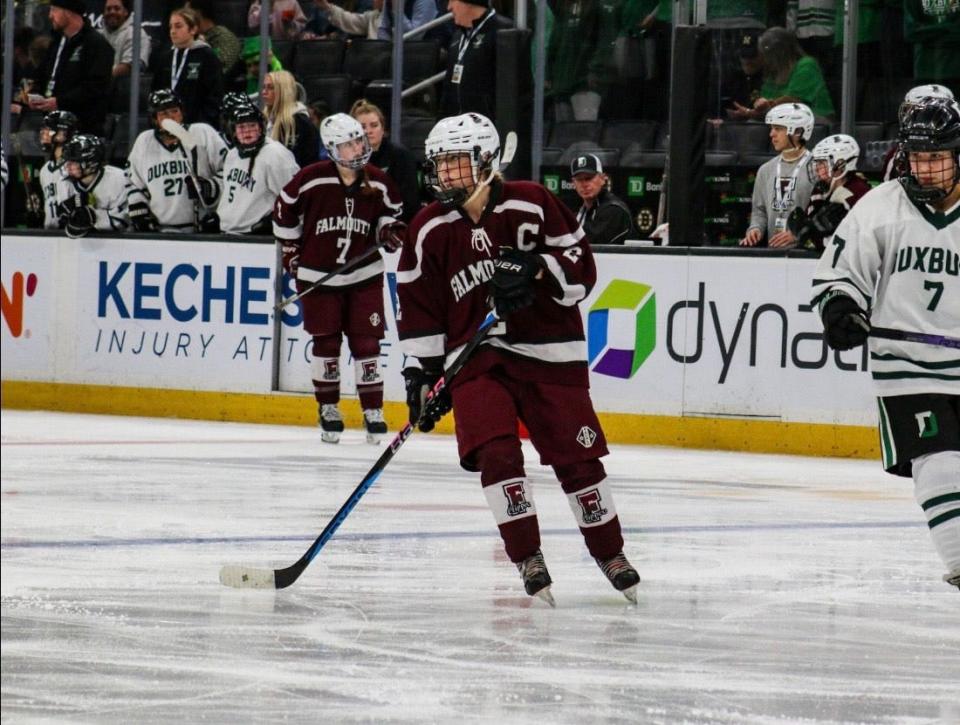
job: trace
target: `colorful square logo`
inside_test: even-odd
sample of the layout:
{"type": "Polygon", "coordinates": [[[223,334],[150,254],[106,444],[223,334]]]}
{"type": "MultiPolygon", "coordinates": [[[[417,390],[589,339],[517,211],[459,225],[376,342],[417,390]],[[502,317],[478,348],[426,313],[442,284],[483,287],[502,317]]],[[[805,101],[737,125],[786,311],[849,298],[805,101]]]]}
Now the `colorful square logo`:
{"type": "Polygon", "coordinates": [[[599,374],[626,379],[631,378],[652,352],[656,344],[656,300],[653,288],[648,285],[624,280],[613,280],[604,290],[591,307],[588,316],[588,353],[591,370],[599,374]],[[633,313],[633,347],[615,347],[611,342],[611,310],[625,310],[633,313]]]}

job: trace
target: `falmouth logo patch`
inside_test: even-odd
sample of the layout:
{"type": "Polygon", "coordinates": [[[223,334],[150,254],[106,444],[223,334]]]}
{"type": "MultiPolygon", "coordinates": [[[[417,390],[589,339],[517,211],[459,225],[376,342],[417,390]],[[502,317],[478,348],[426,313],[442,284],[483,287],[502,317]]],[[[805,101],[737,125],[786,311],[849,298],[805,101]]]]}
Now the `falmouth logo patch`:
{"type": "Polygon", "coordinates": [[[476,228],[472,230],[471,245],[478,252],[484,253],[489,257],[491,256],[492,244],[484,228],[476,228]]]}
{"type": "Polygon", "coordinates": [[[593,524],[601,522],[603,518],[607,513],[607,509],[603,507],[602,500],[598,489],[594,488],[584,492],[578,493],[576,497],[581,509],[582,519],[585,524],[593,524]]]}
{"type": "Polygon", "coordinates": [[[379,314],[375,312],[375,313],[371,314],[369,319],[370,323],[373,327],[377,327],[380,323],[381,318],[379,314]]]}
{"type": "Polygon", "coordinates": [[[508,502],[507,509],[507,515],[512,517],[524,514],[531,507],[531,503],[526,499],[523,481],[513,481],[503,485],[502,490],[508,502]]]}
{"type": "Polygon", "coordinates": [[[577,442],[585,448],[590,448],[594,443],[596,441],[597,435],[589,426],[583,426],[580,430],[577,436],[577,442]]]}

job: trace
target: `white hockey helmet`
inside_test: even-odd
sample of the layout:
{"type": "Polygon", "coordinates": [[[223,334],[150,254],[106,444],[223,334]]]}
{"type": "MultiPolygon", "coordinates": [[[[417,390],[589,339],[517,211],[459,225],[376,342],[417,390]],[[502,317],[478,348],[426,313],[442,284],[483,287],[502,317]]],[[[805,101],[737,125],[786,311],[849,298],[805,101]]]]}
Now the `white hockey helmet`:
{"type": "Polygon", "coordinates": [[[372,150],[361,125],[357,120],[345,113],[337,113],[323,119],[320,125],[320,132],[321,140],[331,159],[341,166],[356,170],[362,169],[369,161],[372,154],[372,150]],[[345,160],[341,157],[339,146],[358,139],[362,144],[363,152],[355,158],[345,160]]]}
{"type": "Polygon", "coordinates": [[[901,123],[907,111],[925,98],[940,98],[948,100],[954,100],[954,93],[947,87],[940,84],[926,84],[911,88],[906,94],[898,110],[898,119],[901,123]]]}
{"type": "Polygon", "coordinates": [[[814,182],[819,180],[816,175],[816,169],[819,164],[826,163],[828,173],[831,178],[841,175],[846,172],[855,170],[860,152],[859,145],[853,137],[843,134],[833,134],[820,141],[812,151],[812,163],[808,165],[808,172],[814,182]]]}
{"type": "Polygon", "coordinates": [[[801,131],[800,141],[808,143],[812,135],[815,121],[813,113],[807,105],[800,103],[784,103],[774,107],[766,114],[765,121],[766,125],[777,125],[785,127],[788,135],[792,136],[801,131]]]}
{"type": "Polygon", "coordinates": [[[468,113],[441,119],[430,132],[425,142],[425,155],[428,162],[426,180],[438,201],[449,206],[462,204],[479,186],[488,182],[499,169],[501,148],[499,135],[495,126],[487,117],[477,113],[468,113]],[[438,174],[437,162],[445,156],[465,155],[469,155],[473,184],[465,188],[444,186],[438,174]]]}

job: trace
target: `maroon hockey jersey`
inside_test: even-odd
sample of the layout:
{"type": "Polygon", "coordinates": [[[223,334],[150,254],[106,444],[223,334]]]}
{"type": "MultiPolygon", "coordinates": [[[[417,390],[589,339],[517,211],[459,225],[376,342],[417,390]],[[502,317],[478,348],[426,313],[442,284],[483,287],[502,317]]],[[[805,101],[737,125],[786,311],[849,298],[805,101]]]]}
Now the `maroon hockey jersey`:
{"type": "Polygon", "coordinates": [[[457,379],[464,381],[500,363],[517,379],[587,386],[586,342],[578,304],[587,295],[596,281],[596,268],[588,241],[572,212],[539,183],[517,182],[492,183],[490,201],[477,225],[460,208],[449,210],[434,202],[413,218],[401,256],[397,275],[400,310],[397,322],[403,352],[418,358],[446,356],[448,365],[464,344],[469,340],[490,309],[488,284],[501,247],[511,247],[539,254],[545,263],[544,277],[538,281],[535,303],[516,312],[496,326],[457,379]]]}
{"type": "MultiPolygon", "coordinates": [[[[401,211],[401,197],[393,182],[383,171],[369,164],[365,168],[370,186],[361,182],[348,187],[344,186],[333,161],[323,161],[301,169],[282,190],[274,207],[273,222],[274,235],[285,248],[296,247],[299,253],[298,280],[308,283],[317,281],[328,272],[362,254],[375,245],[379,228],[398,221],[401,211]]],[[[382,258],[375,254],[364,264],[346,273],[337,275],[324,284],[324,288],[341,289],[369,282],[382,275],[384,267],[382,258]]]]}

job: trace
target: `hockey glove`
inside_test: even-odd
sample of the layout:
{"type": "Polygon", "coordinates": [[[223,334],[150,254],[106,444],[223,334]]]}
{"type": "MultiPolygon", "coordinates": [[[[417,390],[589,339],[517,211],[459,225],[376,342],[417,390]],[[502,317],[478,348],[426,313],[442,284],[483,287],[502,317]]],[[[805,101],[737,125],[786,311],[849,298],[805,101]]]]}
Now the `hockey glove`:
{"type": "Polygon", "coordinates": [[[848,350],[862,345],[866,340],[869,334],[870,328],[866,312],[858,306],[852,298],[843,294],[838,294],[827,301],[822,308],[821,315],[824,326],[826,340],[829,346],[836,350],[848,350]]]}
{"type": "Polygon", "coordinates": [[[216,203],[218,190],[215,184],[208,179],[201,177],[196,177],[196,183],[193,176],[187,176],[184,180],[187,192],[189,198],[196,201],[199,200],[202,205],[207,207],[212,206],[216,203]],[[196,187],[199,183],[199,189],[196,187]]]}
{"type": "Polygon", "coordinates": [[[503,246],[500,251],[500,256],[494,262],[494,272],[491,282],[493,304],[498,315],[502,317],[532,304],[536,296],[535,281],[542,273],[544,266],[540,256],[503,246]]]}
{"type": "Polygon", "coordinates": [[[272,234],[273,225],[272,214],[268,214],[263,217],[251,227],[250,234],[268,236],[272,234]]]}
{"type": "Polygon", "coordinates": [[[282,263],[283,267],[291,277],[296,278],[299,262],[300,248],[288,242],[281,242],[282,263]]]}
{"type": "Polygon", "coordinates": [[[394,252],[398,250],[403,246],[406,236],[407,224],[398,221],[384,226],[380,230],[378,236],[378,240],[388,252],[394,252]]]}
{"type": "Polygon", "coordinates": [[[132,225],[135,231],[140,232],[149,232],[158,230],[158,223],[156,218],[150,210],[148,204],[140,202],[130,205],[128,209],[128,214],[132,225]]]}
{"type": "Polygon", "coordinates": [[[84,236],[90,232],[94,227],[96,223],[96,216],[95,211],[90,207],[86,206],[82,206],[75,209],[68,218],[65,227],[67,236],[71,238],[79,238],[84,236]]]}
{"type": "Polygon", "coordinates": [[[76,195],[71,197],[57,205],[56,210],[58,225],[61,228],[65,228],[68,221],[73,212],[79,208],[79,199],[76,195]]]}
{"type": "Polygon", "coordinates": [[[410,367],[403,370],[410,423],[423,432],[430,432],[441,418],[452,409],[452,399],[449,391],[444,387],[437,396],[428,399],[430,392],[443,375],[439,370],[439,364],[429,366],[430,370],[410,367]]]}
{"type": "Polygon", "coordinates": [[[821,206],[811,218],[811,221],[816,230],[822,235],[827,236],[832,234],[847,214],[847,208],[842,204],[830,202],[821,206]]]}

